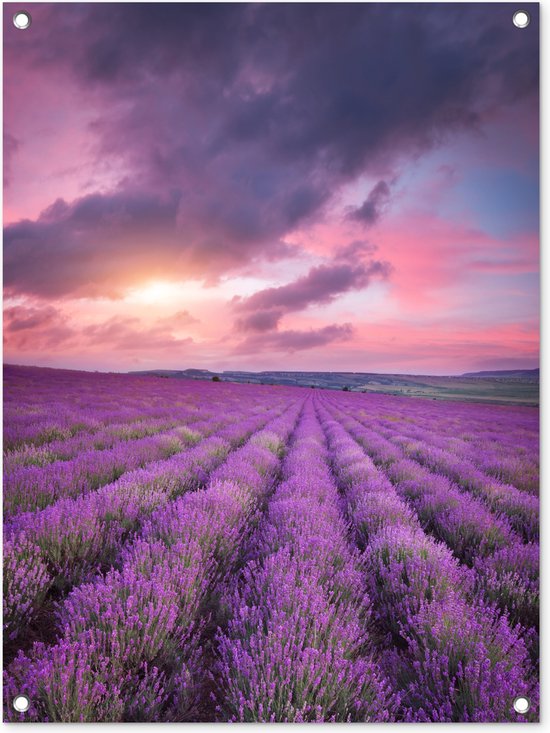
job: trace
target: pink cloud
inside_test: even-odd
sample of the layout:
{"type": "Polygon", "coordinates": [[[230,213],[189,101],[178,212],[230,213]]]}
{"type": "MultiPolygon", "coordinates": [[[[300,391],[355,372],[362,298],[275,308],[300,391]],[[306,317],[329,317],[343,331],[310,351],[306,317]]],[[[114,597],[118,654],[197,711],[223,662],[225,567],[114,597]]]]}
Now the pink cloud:
{"type": "Polygon", "coordinates": [[[539,336],[536,324],[509,323],[498,326],[484,327],[472,322],[454,322],[451,329],[445,321],[427,323],[422,326],[396,320],[362,326],[358,331],[354,345],[359,351],[364,350],[365,362],[380,368],[385,363],[384,371],[410,371],[414,373],[451,373],[458,374],[476,368],[480,365],[496,365],[511,357],[530,366],[537,366],[539,353],[539,336]]]}
{"type": "Polygon", "coordinates": [[[21,305],[5,308],[4,313],[4,351],[18,353],[30,350],[38,351],[43,350],[58,350],[74,337],[75,331],[68,323],[67,317],[56,308],[50,305],[40,306],[26,306],[21,305]]]}
{"type": "Polygon", "coordinates": [[[498,239],[465,222],[459,223],[431,214],[408,211],[400,216],[388,220],[378,233],[376,242],[394,267],[391,280],[392,295],[403,307],[428,314],[434,309],[454,307],[461,301],[467,301],[470,295],[469,282],[475,273],[495,274],[504,273],[516,275],[538,271],[538,241],[535,236],[527,234],[507,240],[498,239]]]}
{"type": "Polygon", "coordinates": [[[92,325],[85,325],[70,317],[64,309],[42,304],[36,304],[31,306],[18,306],[8,307],[4,312],[4,346],[7,354],[37,353],[42,349],[59,354],[80,353],[84,359],[98,351],[107,353],[118,352],[174,352],[194,343],[191,337],[180,338],[174,334],[185,326],[199,322],[186,311],[180,311],[169,317],[158,318],[150,326],[137,317],[118,315],[92,325]]]}

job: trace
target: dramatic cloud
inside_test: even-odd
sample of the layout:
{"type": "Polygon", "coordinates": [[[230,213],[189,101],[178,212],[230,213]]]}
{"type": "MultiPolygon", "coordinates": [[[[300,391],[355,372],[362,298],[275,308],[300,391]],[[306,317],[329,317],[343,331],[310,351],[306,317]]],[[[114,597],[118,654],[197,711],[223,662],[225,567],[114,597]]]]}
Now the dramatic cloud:
{"type": "Polygon", "coordinates": [[[326,346],[334,342],[349,341],[353,336],[354,330],[351,324],[347,323],[342,325],[334,324],[317,329],[313,329],[306,331],[290,330],[251,335],[237,346],[235,354],[251,354],[260,353],[266,350],[278,352],[292,353],[326,346]]]}
{"type": "Polygon", "coordinates": [[[241,331],[259,331],[261,332],[275,330],[285,313],[283,309],[274,309],[272,310],[262,310],[253,313],[243,318],[237,319],[236,324],[237,329],[241,331]]]}
{"type": "MultiPolygon", "coordinates": [[[[497,109],[537,90],[535,27],[515,34],[508,15],[486,6],[297,5],[89,4],[71,6],[33,5],[33,28],[26,37],[6,22],[7,97],[19,111],[32,102],[24,81],[43,73],[42,82],[53,89],[75,87],[70,103],[97,110],[97,117],[88,127],[87,149],[95,149],[96,163],[90,166],[81,188],[97,179],[110,180],[112,187],[58,208],[36,220],[13,225],[7,229],[6,283],[11,290],[42,295],[116,294],[117,286],[152,268],[159,274],[200,275],[209,282],[249,261],[289,255],[282,242],[288,233],[319,215],[342,185],[368,170],[388,169],[406,156],[430,149],[453,131],[472,127],[497,109]],[[105,179],[105,160],[114,166],[105,179]],[[48,269],[36,264],[47,255],[48,269]]],[[[357,213],[369,224],[377,218],[384,194],[380,183],[357,213]]],[[[60,132],[58,111],[44,109],[42,124],[60,132]]],[[[7,134],[17,133],[17,119],[7,114],[7,134]]]]}
{"type": "Polygon", "coordinates": [[[233,307],[238,312],[251,314],[238,319],[237,325],[240,330],[248,330],[265,331],[275,329],[285,314],[302,311],[310,306],[329,304],[339,296],[351,291],[365,289],[374,278],[386,279],[392,270],[388,262],[373,260],[361,261],[358,257],[366,251],[370,251],[369,245],[359,242],[354,242],[339,252],[333,262],[314,267],[304,276],[286,285],[268,288],[258,292],[245,299],[237,298],[233,299],[233,307]]]}
{"type": "Polygon", "coordinates": [[[388,201],[390,194],[390,190],[388,184],[382,180],[375,185],[362,205],[350,213],[350,218],[357,220],[367,226],[371,226],[377,222],[381,215],[384,207],[388,201]]]}
{"type": "Polygon", "coordinates": [[[33,26],[24,33],[13,27],[14,4],[4,4],[5,211],[4,260],[7,358],[63,366],[68,353],[73,367],[126,368],[141,358],[146,364],[220,368],[225,362],[242,368],[316,365],[320,357],[334,368],[365,368],[365,354],[384,365],[456,365],[460,348],[472,359],[533,358],[535,338],[525,348],[513,328],[536,321],[538,310],[538,6],[530,4],[531,25],[520,31],[512,25],[508,4],[291,3],[29,3],[33,26]],[[456,342],[457,322],[484,329],[483,338],[456,342]],[[432,342],[434,311],[443,319],[442,335],[432,342]],[[402,319],[395,334],[387,324],[402,319]]]}
{"type": "Polygon", "coordinates": [[[238,210],[226,214],[234,220],[221,222],[222,212],[202,211],[198,205],[187,217],[181,218],[181,203],[179,194],[163,197],[130,190],[111,194],[92,194],[69,204],[59,199],[35,221],[23,221],[7,226],[4,232],[4,259],[5,283],[8,293],[58,297],[69,296],[99,296],[118,297],[124,289],[148,277],[213,280],[223,273],[263,258],[272,261],[292,255],[296,249],[276,239],[265,240],[260,247],[244,221],[238,224],[238,210]],[[44,267],[44,257],[48,262],[48,267],[44,267]]]}

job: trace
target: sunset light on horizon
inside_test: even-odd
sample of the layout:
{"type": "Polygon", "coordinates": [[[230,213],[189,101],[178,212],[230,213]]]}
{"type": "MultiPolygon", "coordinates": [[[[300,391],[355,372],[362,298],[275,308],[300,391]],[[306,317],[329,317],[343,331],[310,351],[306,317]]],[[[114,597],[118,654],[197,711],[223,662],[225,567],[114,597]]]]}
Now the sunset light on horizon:
{"type": "Polygon", "coordinates": [[[530,6],[533,23],[522,31],[512,24],[508,4],[411,6],[263,4],[192,5],[27,4],[33,23],[25,32],[13,27],[14,3],[4,4],[5,63],[4,314],[4,363],[109,371],[202,368],[214,370],[323,370],[445,375],[484,370],[537,368],[539,357],[539,155],[537,54],[538,6],[530,6]]]}

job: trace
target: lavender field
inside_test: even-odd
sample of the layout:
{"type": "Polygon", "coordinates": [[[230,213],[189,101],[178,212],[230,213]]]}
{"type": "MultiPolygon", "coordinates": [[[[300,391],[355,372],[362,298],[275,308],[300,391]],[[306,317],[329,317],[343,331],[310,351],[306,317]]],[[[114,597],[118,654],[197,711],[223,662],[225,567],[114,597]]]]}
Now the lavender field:
{"type": "Polygon", "coordinates": [[[538,721],[539,533],[538,460],[538,410],[321,390],[6,367],[4,430],[4,719],[14,721],[538,721]],[[11,701],[22,693],[30,699],[29,711],[16,714],[11,701]],[[532,706],[525,716],[513,711],[516,696],[527,696],[532,706]]]}

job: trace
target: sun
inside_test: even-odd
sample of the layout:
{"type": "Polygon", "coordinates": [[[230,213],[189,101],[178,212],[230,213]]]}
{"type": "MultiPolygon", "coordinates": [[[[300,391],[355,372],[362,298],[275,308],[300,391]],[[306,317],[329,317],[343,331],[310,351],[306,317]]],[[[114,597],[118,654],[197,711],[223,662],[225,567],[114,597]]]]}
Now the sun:
{"type": "Polygon", "coordinates": [[[179,295],[181,295],[181,286],[176,283],[168,281],[156,280],[132,289],[127,293],[126,300],[147,304],[166,303],[174,300],[179,295]]]}

